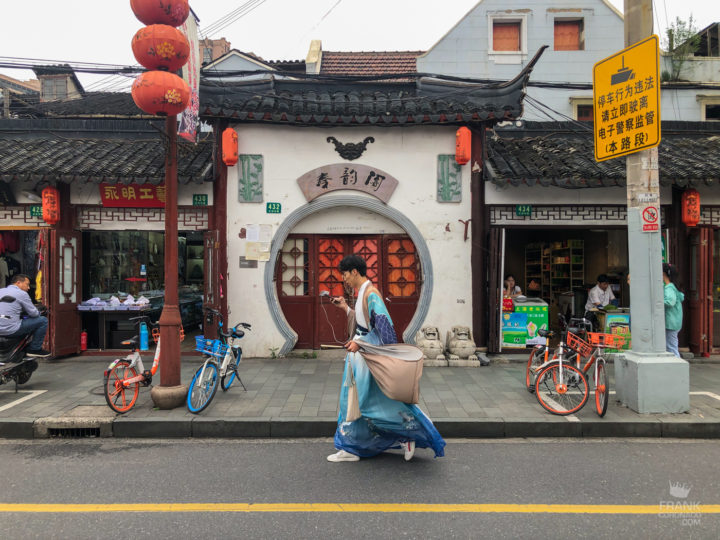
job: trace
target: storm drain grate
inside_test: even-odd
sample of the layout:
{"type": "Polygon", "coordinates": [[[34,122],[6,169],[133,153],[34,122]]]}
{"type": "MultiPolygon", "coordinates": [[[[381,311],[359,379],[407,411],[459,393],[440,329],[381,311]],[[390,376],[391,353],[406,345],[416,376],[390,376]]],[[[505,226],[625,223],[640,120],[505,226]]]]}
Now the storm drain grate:
{"type": "Polygon", "coordinates": [[[81,438],[100,437],[100,427],[73,427],[71,428],[48,428],[49,437],[53,438],[81,438]]]}

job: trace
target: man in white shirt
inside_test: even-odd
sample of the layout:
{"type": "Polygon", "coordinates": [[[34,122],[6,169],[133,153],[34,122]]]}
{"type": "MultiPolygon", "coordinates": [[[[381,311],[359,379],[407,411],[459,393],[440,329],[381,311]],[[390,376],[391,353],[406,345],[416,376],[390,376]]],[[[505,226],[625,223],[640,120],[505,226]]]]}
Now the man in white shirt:
{"type": "MultiPolygon", "coordinates": [[[[585,308],[586,312],[588,312],[594,309],[599,309],[611,303],[616,303],[614,295],[609,285],[609,280],[606,274],[600,274],[597,279],[597,284],[589,292],[585,308]]],[[[589,315],[586,313],[586,317],[592,321],[594,326],[597,326],[597,318],[591,313],[589,315]]]]}

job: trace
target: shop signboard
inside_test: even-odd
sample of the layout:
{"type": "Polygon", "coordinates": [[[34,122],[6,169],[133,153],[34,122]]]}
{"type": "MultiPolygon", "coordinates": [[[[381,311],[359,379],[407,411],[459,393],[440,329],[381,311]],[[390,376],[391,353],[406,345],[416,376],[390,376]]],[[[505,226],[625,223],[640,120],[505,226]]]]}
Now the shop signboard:
{"type": "Polygon", "coordinates": [[[546,339],[538,335],[538,330],[548,330],[548,305],[543,301],[537,300],[531,303],[529,298],[527,303],[515,303],[515,313],[524,313],[526,316],[526,339],[525,341],[526,345],[544,344],[546,339]]]}
{"type": "Polygon", "coordinates": [[[657,34],[652,36],[618,52],[595,64],[593,71],[594,143],[596,161],[602,161],[630,154],[658,146],[661,140],[660,119],[659,51],[657,34]]]}
{"type": "Polygon", "coordinates": [[[164,184],[155,185],[151,184],[129,184],[131,185],[102,183],[99,185],[101,201],[103,207],[123,208],[165,208],[166,193],[164,184]]]}
{"type": "Polygon", "coordinates": [[[192,201],[192,205],[195,206],[207,206],[208,204],[208,195],[206,194],[193,194],[192,201]]]}
{"type": "Polygon", "coordinates": [[[526,343],[527,331],[527,317],[526,313],[502,313],[502,341],[501,346],[505,348],[524,348],[526,343]]]}

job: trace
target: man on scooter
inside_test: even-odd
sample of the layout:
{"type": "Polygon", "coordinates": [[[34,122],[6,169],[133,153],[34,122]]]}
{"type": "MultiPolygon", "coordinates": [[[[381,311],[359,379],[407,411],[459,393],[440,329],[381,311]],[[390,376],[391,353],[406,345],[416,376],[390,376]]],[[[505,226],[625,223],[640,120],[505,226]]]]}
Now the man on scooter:
{"type": "Polygon", "coordinates": [[[48,327],[48,319],[41,315],[37,308],[33,305],[27,292],[30,287],[30,278],[24,274],[16,274],[11,278],[11,283],[8,287],[0,289],[0,298],[10,296],[16,299],[12,302],[0,302],[0,337],[20,337],[30,334],[34,335],[25,354],[29,357],[42,358],[50,356],[51,352],[41,349],[48,327]],[[28,318],[21,318],[24,310],[28,318]]]}

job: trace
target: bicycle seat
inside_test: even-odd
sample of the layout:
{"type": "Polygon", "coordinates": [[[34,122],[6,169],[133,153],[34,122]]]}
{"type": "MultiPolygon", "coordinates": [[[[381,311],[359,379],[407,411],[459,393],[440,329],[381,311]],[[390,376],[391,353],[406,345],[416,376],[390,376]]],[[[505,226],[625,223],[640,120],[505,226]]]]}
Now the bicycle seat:
{"type": "Polygon", "coordinates": [[[121,344],[124,345],[131,345],[135,347],[139,344],[139,336],[135,335],[131,339],[122,341],[121,344]]]}
{"type": "Polygon", "coordinates": [[[538,330],[538,334],[542,337],[548,338],[552,338],[555,334],[552,330],[540,329],[538,330]]]}

